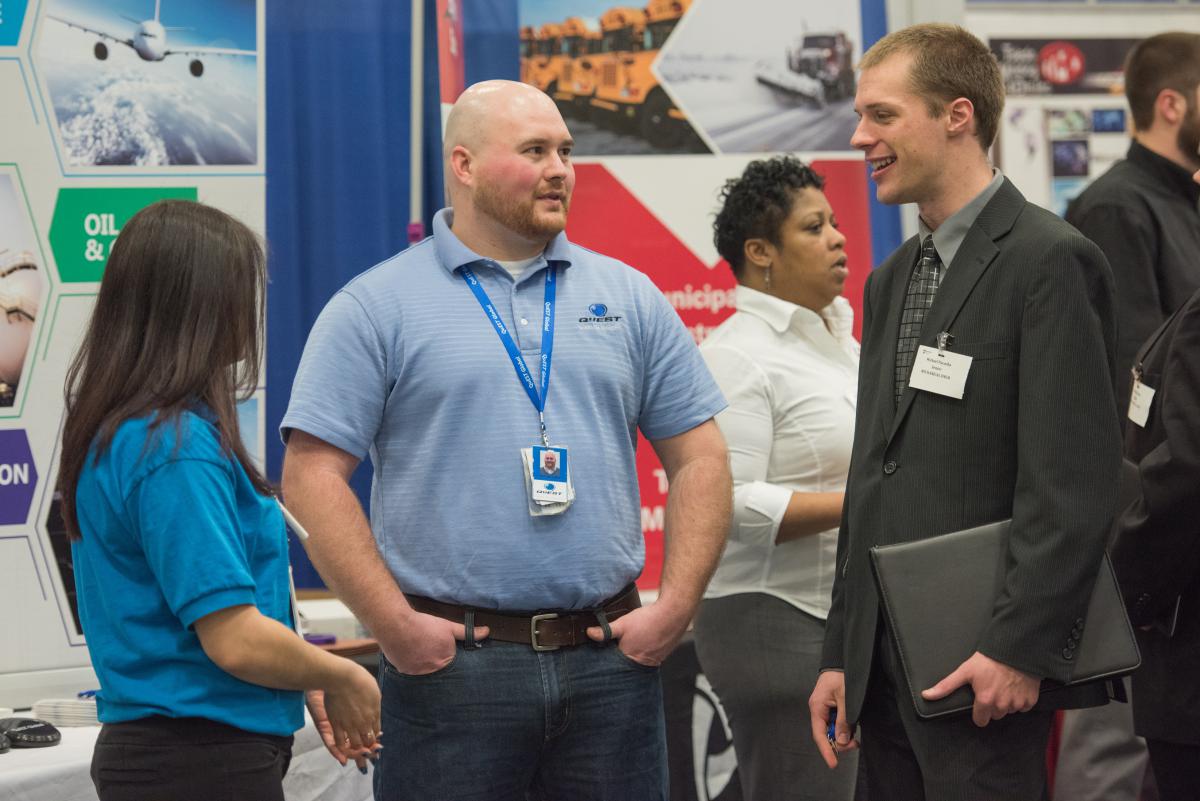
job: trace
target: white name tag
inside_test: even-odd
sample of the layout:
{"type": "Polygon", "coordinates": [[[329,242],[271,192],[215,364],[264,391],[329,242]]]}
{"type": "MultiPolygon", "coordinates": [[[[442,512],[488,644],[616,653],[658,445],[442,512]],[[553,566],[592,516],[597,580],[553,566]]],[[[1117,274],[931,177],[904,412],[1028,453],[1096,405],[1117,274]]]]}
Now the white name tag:
{"type": "Polygon", "coordinates": [[[1138,379],[1134,379],[1128,411],[1128,419],[1140,427],[1145,427],[1148,419],[1151,403],[1156,390],[1143,383],[1138,379]]]}
{"type": "Polygon", "coordinates": [[[973,358],[969,356],[948,351],[942,351],[926,346],[919,346],[909,379],[909,387],[959,399],[963,397],[967,377],[973,358]]]}

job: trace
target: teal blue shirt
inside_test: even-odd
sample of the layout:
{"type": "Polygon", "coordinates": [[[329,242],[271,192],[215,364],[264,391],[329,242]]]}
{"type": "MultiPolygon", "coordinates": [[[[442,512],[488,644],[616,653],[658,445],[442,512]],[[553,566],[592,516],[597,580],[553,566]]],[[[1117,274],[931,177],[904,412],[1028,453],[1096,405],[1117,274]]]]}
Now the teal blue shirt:
{"type": "Polygon", "coordinates": [[[99,678],[98,711],[101,722],[120,722],[154,715],[205,718],[259,733],[287,735],[303,726],[302,694],[249,684],[222,670],[206,656],[192,625],[204,615],[236,605],[255,605],[262,614],[291,627],[287,540],[281,515],[273,499],[258,494],[238,461],[221,451],[216,428],[196,413],[184,413],[178,426],[168,421],[151,432],[149,417],[129,420],[120,425],[110,448],[96,461],[90,454],[77,485],[76,506],[82,538],[72,544],[80,617],[95,672],[99,678]]]}

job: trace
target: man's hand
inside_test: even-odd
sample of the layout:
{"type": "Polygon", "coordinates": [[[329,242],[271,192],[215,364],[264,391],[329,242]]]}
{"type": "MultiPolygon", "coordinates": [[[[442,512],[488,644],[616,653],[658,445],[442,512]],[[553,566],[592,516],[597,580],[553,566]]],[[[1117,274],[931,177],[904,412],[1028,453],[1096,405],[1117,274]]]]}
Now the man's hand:
{"type": "Polygon", "coordinates": [[[305,698],[311,717],[324,745],[334,759],[344,766],[352,758],[363,775],[367,773],[367,759],[375,761],[382,746],[378,741],[369,749],[361,749],[357,752],[341,750],[344,743],[338,743],[325,709],[323,690],[311,690],[306,692],[305,698]]]}
{"type": "Polygon", "coordinates": [[[809,705],[813,739],[828,767],[832,769],[838,765],[837,753],[853,750],[858,747],[845,714],[845,690],[844,673],[839,670],[828,670],[820,674],[809,700],[809,705]],[[832,710],[836,710],[835,738],[836,746],[829,743],[828,730],[832,710]]]}
{"type": "Polygon", "coordinates": [[[998,720],[1013,712],[1027,712],[1036,704],[1040,691],[1040,679],[992,659],[976,651],[971,657],[933,687],[922,691],[922,696],[927,700],[937,700],[947,696],[960,687],[970,685],[974,693],[973,720],[977,726],[984,727],[992,720],[998,720]]]}
{"type": "MultiPolygon", "coordinates": [[[[408,675],[426,675],[446,667],[453,660],[456,650],[456,641],[466,641],[465,625],[411,610],[398,621],[395,630],[382,637],[376,635],[384,655],[399,672],[408,675]]],[[[481,641],[491,634],[487,626],[477,626],[474,630],[475,641],[481,641]]]]}
{"type": "MultiPolygon", "coordinates": [[[[659,601],[649,606],[636,609],[610,623],[613,639],[618,641],[618,646],[625,655],[634,661],[647,666],[659,666],[672,651],[686,630],[691,614],[670,609],[659,601]]],[[[600,626],[588,627],[587,634],[593,640],[599,642],[604,640],[603,630],[600,626]]]]}

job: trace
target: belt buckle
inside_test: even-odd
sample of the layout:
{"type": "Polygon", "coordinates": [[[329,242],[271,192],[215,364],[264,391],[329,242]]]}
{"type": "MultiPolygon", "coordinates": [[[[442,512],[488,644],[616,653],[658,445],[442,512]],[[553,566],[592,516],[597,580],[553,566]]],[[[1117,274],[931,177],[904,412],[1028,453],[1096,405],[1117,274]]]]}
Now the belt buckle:
{"type": "Polygon", "coordinates": [[[538,641],[538,636],[537,625],[540,621],[557,619],[560,616],[556,613],[544,613],[535,615],[530,618],[530,637],[533,650],[538,651],[551,651],[558,650],[560,646],[554,645],[541,645],[538,641]]]}

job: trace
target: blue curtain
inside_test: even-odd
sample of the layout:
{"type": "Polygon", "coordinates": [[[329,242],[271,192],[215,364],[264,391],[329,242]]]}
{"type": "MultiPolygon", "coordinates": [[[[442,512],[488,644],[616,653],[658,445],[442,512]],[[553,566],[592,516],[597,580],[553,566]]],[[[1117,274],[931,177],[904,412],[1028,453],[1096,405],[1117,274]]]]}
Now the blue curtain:
{"type": "MultiPolygon", "coordinates": [[[[409,102],[410,17],[407,4],[382,1],[331,4],[314,0],[268,0],[266,7],[267,73],[267,232],[271,281],[268,292],[266,429],[268,474],[278,481],[283,448],[276,434],[308,331],[327,299],[353,276],[404,247],[409,216],[409,102]]],[[[300,548],[293,543],[292,553],[298,587],[319,586],[320,580],[300,548]]],[[[356,476],[356,487],[364,498],[370,473],[356,476]]]]}

